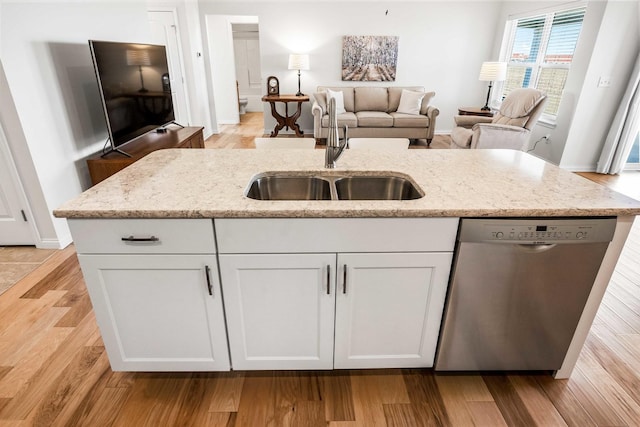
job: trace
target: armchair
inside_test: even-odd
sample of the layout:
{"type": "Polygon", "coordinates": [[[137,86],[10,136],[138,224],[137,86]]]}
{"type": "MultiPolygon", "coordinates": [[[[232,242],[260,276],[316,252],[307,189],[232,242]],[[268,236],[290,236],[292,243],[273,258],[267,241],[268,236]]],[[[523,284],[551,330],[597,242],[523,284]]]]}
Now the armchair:
{"type": "Polygon", "coordinates": [[[545,93],[536,89],[525,88],[512,90],[502,103],[499,111],[493,118],[476,116],[454,116],[456,126],[452,131],[450,148],[469,148],[473,149],[502,148],[521,150],[526,150],[529,141],[531,130],[543,112],[547,97],[545,93]]]}

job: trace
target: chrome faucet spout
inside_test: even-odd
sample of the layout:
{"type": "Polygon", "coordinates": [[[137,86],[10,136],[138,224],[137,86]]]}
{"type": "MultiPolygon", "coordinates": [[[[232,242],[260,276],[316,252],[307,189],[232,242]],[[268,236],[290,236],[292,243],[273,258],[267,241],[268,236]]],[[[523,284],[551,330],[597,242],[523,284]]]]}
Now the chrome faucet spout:
{"type": "Polygon", "coordinates": [[[337,116],[336,112],[335,99],[331,98],[328,103],[329,126],[327,138],[325,157],[325,168],[335,168],[337,161],[347,146],[348,138],[348,126],[344,125],[344,141],[341,143],[339,136],[337,122],[337,116]]]}

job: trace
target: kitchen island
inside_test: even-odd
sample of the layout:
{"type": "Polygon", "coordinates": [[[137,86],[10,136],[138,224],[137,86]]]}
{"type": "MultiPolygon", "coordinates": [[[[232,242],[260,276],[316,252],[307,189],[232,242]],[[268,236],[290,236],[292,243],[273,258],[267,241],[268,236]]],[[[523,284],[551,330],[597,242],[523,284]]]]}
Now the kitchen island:
{"type": "Polygon", "coordinates": [[[459,218],[478,217],[618,217],[616,230],[561,368],[556,373],[557,378],[569,376],[586,337],[635,215],[640,214],[640,203],[527,154],[509,150],[409,150],[402,152],[346,151],[335,170],[325,170],[323,150],[163,150],[150,155],[55,210],[54,215],[68,218],[85,277],[113,370],[317,369],[395,367],[432,367],[459,218]],[[425,195],[414,200],[340,200],[270,201],[249,199],[244,194],[254,175],[265,172],[304,175],[361,174],[374,175],[403,174],[425,195]],[[375,292],[367,293],[366,282],[376,283],[375,292]]]}

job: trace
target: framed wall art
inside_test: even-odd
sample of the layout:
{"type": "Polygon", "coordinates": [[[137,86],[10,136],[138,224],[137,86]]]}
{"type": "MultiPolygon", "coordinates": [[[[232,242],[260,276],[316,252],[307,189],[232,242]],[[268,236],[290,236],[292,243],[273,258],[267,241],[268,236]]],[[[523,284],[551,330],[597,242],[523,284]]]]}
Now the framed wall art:
{"type": "Polygon", "coordinates": [[[398,50],[398,36],[343,36],[342,75],[342,81],[395,81],[398,50]]]}

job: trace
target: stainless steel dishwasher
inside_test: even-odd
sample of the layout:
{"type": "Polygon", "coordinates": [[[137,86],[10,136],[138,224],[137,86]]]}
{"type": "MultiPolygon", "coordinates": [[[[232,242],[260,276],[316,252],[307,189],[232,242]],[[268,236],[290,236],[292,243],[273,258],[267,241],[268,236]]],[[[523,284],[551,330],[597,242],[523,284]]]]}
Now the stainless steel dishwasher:
{"type": "Polygon", "coordinates": [[[589,218],[583,219],[462,219],[437,353],[435,371],[518,370],[558,370],[561,366],[609,243],[614,235],[616,218],[589,218]]]}

